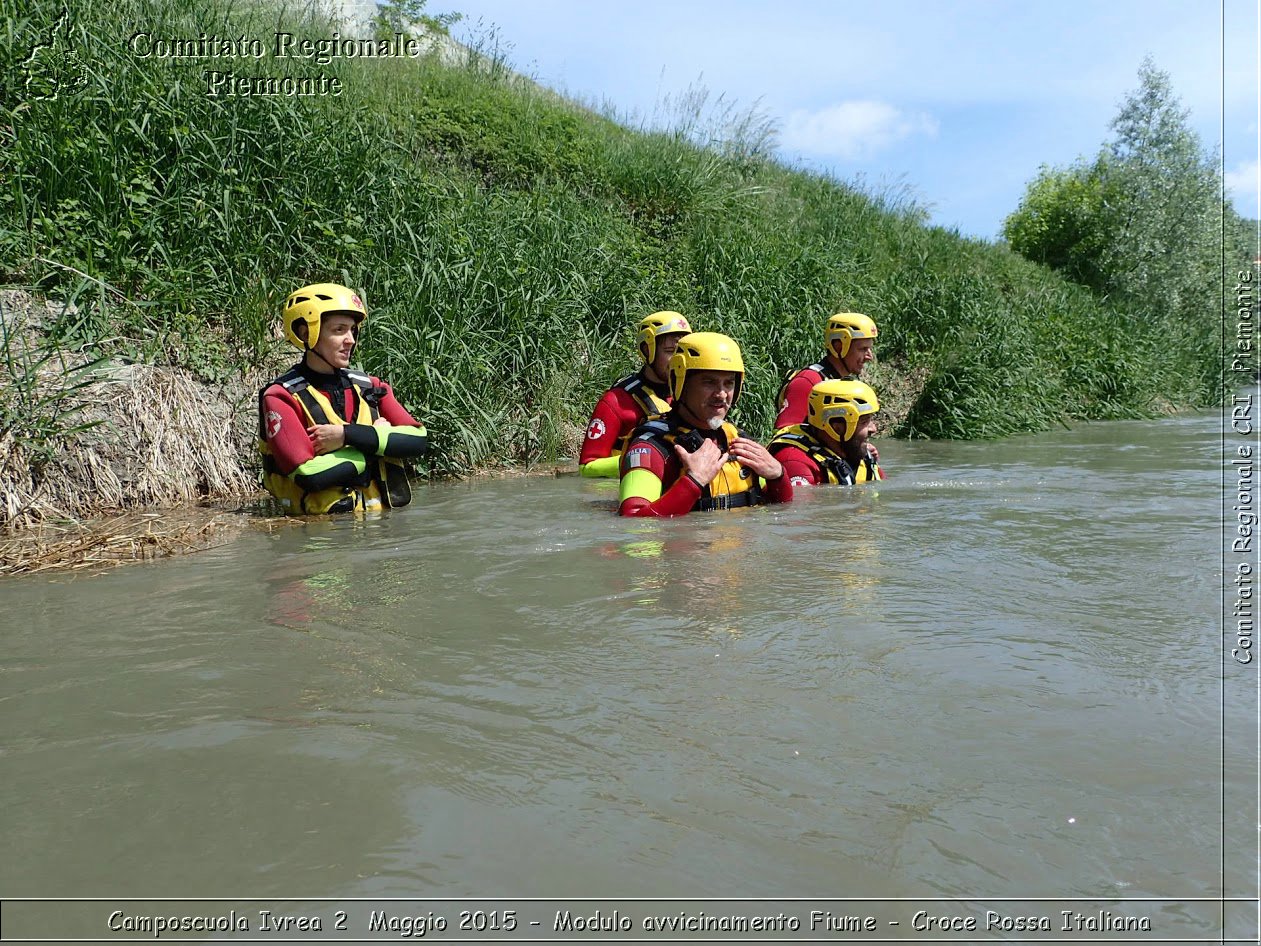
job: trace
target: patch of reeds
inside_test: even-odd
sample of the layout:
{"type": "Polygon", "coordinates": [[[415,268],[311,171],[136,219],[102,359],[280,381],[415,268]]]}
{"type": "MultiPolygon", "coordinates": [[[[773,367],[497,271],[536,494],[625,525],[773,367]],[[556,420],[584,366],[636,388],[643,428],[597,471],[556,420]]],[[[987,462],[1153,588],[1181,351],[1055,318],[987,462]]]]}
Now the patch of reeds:
{"type": "Polygon", "coordinates": [[[249,519],[239,514],[185,508],[180,510],[154,511],[126,511],[87,520],[45,520],[33,529],[0,534],[0,576],[63,572],[94,572],[121,564],[155,559],[202,550],[229,540],[251,526],[269,528],[284,520],[249,519]]]}
{"type": "Polygon", "coordinates": [[[213,384],[175,366],[134,362],[118,355],[106,356],[111,346],[104,342],[83,353],[54,347],[44,330],[49,320],[67,317],[65,309],[41,305],[22,292],[10,291],[0,294],[0,320],[9,375],[0,438],[0,530],[17,530],[45,521],[87,518],[101,509],[184,504],[252,493],[257,482],[244,458],[254,449],[256,422],[248,411],[254,396],[236,384],[213,384]]]}

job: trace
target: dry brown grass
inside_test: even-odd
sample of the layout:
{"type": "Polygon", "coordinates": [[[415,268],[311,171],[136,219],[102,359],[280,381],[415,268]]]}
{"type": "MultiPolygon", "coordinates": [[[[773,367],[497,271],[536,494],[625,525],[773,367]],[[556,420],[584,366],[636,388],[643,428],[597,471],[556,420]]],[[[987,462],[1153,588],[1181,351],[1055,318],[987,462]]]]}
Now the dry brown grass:
{"type": "MultiPolygon", "coordinates": [[[[74,411],[75,423],[95,425],[69,434],[51,458],[43,459],[31,445],[22,443],[11,430],[0,435],[0,527],[9,530],[31,528],[48,519],[80,518],[108,508],[180,505],[206,499],[256,494],[258,485],[240,461],[254,445],[240,429],[241,405],[231,402],[229,392],[212,390],[178,369],[136,364],[112,366],[75,394],[66,408],[74,411]]],[[[40,371],[40,383],[59,384],[58,371],[40,371]]]]}
{"type": "Polygon", "coordinates": [[[878,362],[865,372],[863,379],[876,391],[880,404],[880,432],[886,435],[902,423],[918,399],[929,377],[930,370],[926,364],[909,370],[903,366],[886,362],[878,362]]]}
{"type": "Polygon", "coordinates": [[[44,522],[34,528],[0,537],[0,575],[31,574],[54,570],[65,571],[95,570],[128,562],[143,561],[203,549],[238,534],[248,521],[244,516],[200,510],[183,510],[170,512],[127,512],[87,522],[44,522]]]}
{"type": "Polygon", "coordinates": [[[197,505],[210,501],[259,496],[259,486],[247,460],[256,454],[254,394],[264,378],[241,378],[220,386],[207,385],[183,369],[113,360],[87,370],[84,355],[50,350],[43,338],[43,326],[63,309],[12,289],[0,294],[7,358],[0,362],[0,396],[15,404],[21,399],[47,412],[48,428],[59,432],[51,443],[40,443],[22,423],[0,428],[0,575],[54,568],[89,568],[129,560],[143,560],[203,547],[243,528],[222,512],[197,511],[197,505]],[[180,507],[181,512],[152,512],[154,508],[180,507]]]}
{"type": "Polygon", "coordinates": [[[204,550],[227,542],[247,531],[272,531],[300,524],[302,520],[283,516],[263,517],[236,511],[198,506],[157,511],[124,511],[84,521],[43,522],[34,528],[0,535],[0,576],[33,574],[56,571],[93,572],[129,563],[146,561],[204,550]]]}
{"type": "Polygon", "coordinates": [[[60,431],[51,450],[27,437],[21,425],[0,430],[0,531],[19,531],[50,520],[81,519],[107,509],[186,505],[206,500],[257,495],[259,486],[246,461],[256,453],[254,394],[264,378],[239,378],[218,386],[206,384],[183,369],[113,359],[87,371],[85,355],[48,351],[42,340],[42,325],[52,308],[10,289],[0,299],[10,355],[34,367],[24,377],[12,378],[0,366],[0,396],[14,397],[10,385],[24,384],[26,400],[56,413],[49,420],[60,431]]]}

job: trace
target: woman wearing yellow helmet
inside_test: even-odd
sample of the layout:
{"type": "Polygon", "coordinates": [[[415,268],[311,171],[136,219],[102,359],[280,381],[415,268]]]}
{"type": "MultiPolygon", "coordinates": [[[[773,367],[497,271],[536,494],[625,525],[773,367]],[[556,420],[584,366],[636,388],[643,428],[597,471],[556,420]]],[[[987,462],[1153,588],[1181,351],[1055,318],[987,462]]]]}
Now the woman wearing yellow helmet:
{"type": "Polygon", "coordinates": [[[668,375],[674,400],[671,412],[648,421],[633,433],[621,465],[619,515],[642,517],[667,517],[702,511],[784,501],[786,484],[781,464],[760,444],[746,435],[727,419],[740,394],[745,369],[738,346],[727,336],[714,333],[694,333],[682,337],[669,363],[668,375]]]}
{"type": "Polygon", "coordinates": [[[348,366],[366,310],[357,293],[337,284],[314,284],[298,290],[287,297],[282,316],[287,341],[303,352],[303,360],[259,392],[259,445],[263,458],[263,484],[291,513],[310,514],[359,510],[407,504],[411,495],[402,461],[422,455],[427,447],[427,432],[395,398],[388,384],[348,366]]]}
{"type": "Polygon", "coordinates": [[[850,380],[828,380],[815,385],[809,395],[807,422],[777,432],[768,447],[770,453],[782,464],[789,486],[824,484],[851,485],[885,478],[867,441],[876,431],[876,416],[880,408],[876,393],[866,383],[850,380]]]}
{"type": "Polygon", "coordinates": [[[879,332],[875,323],[869,316],[860,313],[842,312],[830,316],[825,331],[825,358],[819,362],[789,373],[778,395],[779,411],[775,424],[777,430],[804,423],[807,417],[809,395],[812,388],[821,381],[837,379],[857,379],[867,363],[874,360],[873,344],[879,332]]]}
{"type": "Polygon", "coordinates": [[[667,366],[679,339],[691,331],[689,324],[681,314],[671,311],[659,311],[640,321],[637,331],[639,354],[644,364],[641,370],[616,382],[601,398],[591,416],[579,457],[580,474],[589,477],[618,477],[621,455],[631,432],[648,418],[668,412],[671,400],[666,375],[667,366]]]}

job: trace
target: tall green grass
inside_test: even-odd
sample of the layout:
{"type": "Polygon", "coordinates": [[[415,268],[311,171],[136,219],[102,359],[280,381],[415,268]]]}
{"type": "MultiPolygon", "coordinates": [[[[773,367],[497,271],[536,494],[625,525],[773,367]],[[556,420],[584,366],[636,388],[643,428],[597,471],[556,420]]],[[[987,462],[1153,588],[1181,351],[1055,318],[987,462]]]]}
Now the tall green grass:
{"type": "Polygon", "coordinates": [[[363,290],[371,312],[358,358],[387,379],[433,433],[439,473],[503,461],[528,463],[553,457],[605,387],[631,364],[630,326],[648,311],[682,310],[698,329],[725,331],[742,343],[749,372],[739,420],[752,432],[768,434],[782,372],[819,358],[824,317],[841,308],[867,311],[882,326],[878,352],[888,371],[920,371],[928,380],[900,429],[909,436],[988,437],[1041,429],[1070,418],[1133,417],[1209,403],[1218,394],[1216,353],[1197,326],[1172,337],[1001,248],[927,226],[915,205],[769,162],[762,148],[698,147],[693,128],[639,132],[515,77],[501,58],[476,54],[465,66],[422,60],[140,60],[126,42],[139,29],[167,39],[213,33],[269,39],[277,29],[318,39],[340,27],[315,13],[197,0],[178,5],[148,0],[77,0],[70,18],[69,43],[86,66],[86,88],[48,101],[26,95],[20,63],[32,40],[58,19],[60,2],[0,0],[6,24],[0,158],[0,282],[77,301],[75,319],[51,327],[54,343],[122,347],[133,357],[175,363],[219,380],[276,356],[278,302],[307,281],[340,281],[363,290]],[[342,80],[341,97],[213,98],[205,95],[208,68],[275,76],[323,73],[342,80]]]}

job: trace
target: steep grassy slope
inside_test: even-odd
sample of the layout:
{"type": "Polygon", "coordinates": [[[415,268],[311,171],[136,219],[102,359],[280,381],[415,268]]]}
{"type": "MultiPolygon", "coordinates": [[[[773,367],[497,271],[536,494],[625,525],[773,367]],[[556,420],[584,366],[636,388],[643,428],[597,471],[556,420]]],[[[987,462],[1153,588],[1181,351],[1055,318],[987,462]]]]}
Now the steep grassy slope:
{"type": "Polygon", "coordinates": [[[1216,397],[1220,372],[1213,321],[1170,334],[997,247],[926,226],[915,208],[871,197],[845,184],[784,168],[737,146],[702,151],[680,135],[638,133],[521,81],[491,57],[451,67],[435,58],[279,58],[275,34],[331,39],[338,26],[320,18],[199,0],[179,5],[145,0],[79,0],[59,31],[60,2],[0,0],[5,27],[0,152],[0,283],[78,304],[47,326],[47,344],[190,369],[205,380],[228,382],[277,359],[276,317],[283,294],[305,282],[331,280],[362,288],[372,314],[359,353],[364,367],[388,377],[433,433],[437,472],[551,457],[571,445],[599,391],[630,367],[629,326],[646,312],[673,307],[699,328],[727,332],[743,345],[750,373],[738,419],[765,436],[782,372],[819,357],[824,317],[840,308],[868,312],[881,324],[877,382],[896,405],[902,435],[987,438],[1046,428],[1064,419],[1130,417],[1205,404],[1216,397]],[[213,72],[340,85],[341,95],[225,95],[213,72]],[[197,40],[203,34],[257,41],[263,54],[196,58],[153,55],[156,40],[197,40]],[[50,47],[30,57],[33,34],[50,47]]]}

